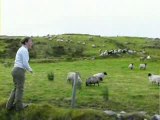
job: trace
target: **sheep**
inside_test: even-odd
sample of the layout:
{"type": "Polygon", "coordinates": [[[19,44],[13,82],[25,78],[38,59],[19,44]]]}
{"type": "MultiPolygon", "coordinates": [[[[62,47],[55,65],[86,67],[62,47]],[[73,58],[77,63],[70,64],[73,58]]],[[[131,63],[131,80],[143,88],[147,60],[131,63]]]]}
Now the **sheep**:
{"type": "Polygon", "coordinates": [[[98,84],[99,87],[99,81],[100,81],[98,77],[92,76],[90,77],[86,80],[86,86],[88,86],[92,84],[95,84],[93,85],[98,84]]]}
{"type": "Polygon", "coordinates": [[[92,44],[92,48],[96,48],[96,45],[94,44],[92,44]]]}
{"type": "Polygon", "coordinates": [[[140,57],[140,61],[145,61],[146,59],[146,57],[140,57]]]}
{"type": "Polygon", "coordinates": [[[143,63],[145,64],[141,64],[140,63],[139,68],[145,70],[147,65],[147,63],[143,63]]]}
{"type": "Polygon", "coordinates": [[[105,72],[101,72],[103,73],[99,73],[92,75],[95,77],[96,77],[101,81],[103,81],[104,77],[108,74],[105,72]]]}
{"type": "Polygon", "coordinates": [[[134,64],[132,63],[130,64],[129,64],[128,68],[132,70],[134,69],[134,64]]]}
{"type": "Polygon", "coordinates": [[[148,73],[148,76],[149,80],[152,84],[155,83],[159,85],[160,85],[160,75],[154,75],[150,73],[148,73]]]}
{"type": "Polygon", "coordinates": [[[146,59],[149,60],[151,59],[151,56],[147,56],[146,59]]]}
{"type": "MultiPolygon", "coordinates": [[[[73,87],[73,85],[74,81],[76,73],[76,72],[69,72],[67,76],[67,80],[70,84],[71,82],[73,87]]],[[[80,74],[77,72],[78,77],[77,82],[76,80],[76,84],[80,90],[81,88],[82,82],[80,74]]]]}

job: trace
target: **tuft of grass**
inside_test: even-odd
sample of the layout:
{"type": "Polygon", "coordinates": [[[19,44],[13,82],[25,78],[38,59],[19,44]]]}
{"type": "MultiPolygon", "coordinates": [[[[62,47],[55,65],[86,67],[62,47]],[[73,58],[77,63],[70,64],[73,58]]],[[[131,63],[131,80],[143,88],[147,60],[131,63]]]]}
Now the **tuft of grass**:
{"type": "Polygon", "coordinates": [[[54,79],[54,74],[55,73],[51,72],[49,74],[48,72],[47,78],[48,76],[48,80],[53,81],[54,79]]]}
{"type": "Polygon", "coordinates": [[[109,99],[109,92],[108,87],[105,87],[102,94],[103,94],[103,97],[105,101],[108,101],[109,99]]]}

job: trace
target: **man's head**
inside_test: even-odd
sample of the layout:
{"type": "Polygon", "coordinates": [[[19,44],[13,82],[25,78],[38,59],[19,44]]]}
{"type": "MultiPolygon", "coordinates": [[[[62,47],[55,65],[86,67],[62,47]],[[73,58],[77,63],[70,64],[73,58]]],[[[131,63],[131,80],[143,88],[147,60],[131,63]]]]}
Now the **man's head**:
{"type": "Polygon", "coordinates": [[[31,37],[24,37],[26,38],[22,39],[21,44],[25,45],[28,49],[31,49],[32,47],[32,43],[33,45],[31,37]]]}

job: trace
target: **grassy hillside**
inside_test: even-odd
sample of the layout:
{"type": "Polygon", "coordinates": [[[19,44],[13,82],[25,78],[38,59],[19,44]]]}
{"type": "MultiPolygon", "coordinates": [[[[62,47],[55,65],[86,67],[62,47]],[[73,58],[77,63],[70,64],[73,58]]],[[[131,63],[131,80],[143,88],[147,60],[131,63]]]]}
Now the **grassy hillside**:
{"type": "MultiPolygon", "coordinates": [[[[98,36],[83,34],[64,34],[60,35],[52,35],[41,37],[33,37],[33,40],[34,44],[33,48],[30,52],[30,57],[39,59],[58,58],[66,59],[67,58],[73,58],[94,57],[98,58],[100,54],[100,50],[103,51],[108,50],[114,50],[121,49],[134,50],[137,52],[134,56],[138,57],[150,55],[155,58],[159,58],[160,54],[160,40],[150,38],[132,37],[110,37],[98,36]]],[[[24,37],[7,37],[9,36],[3,37],[1,35],[0,40],[0,46],[1,44],[0,50],[1,54],[0,57],[3,58],[5,57],[10,58],[14,58],[14,56],[16,52],[20,45],[19,40],[24,37]]],[[[129,56],[126,54],[122,56],[129,56]]]]}
{"type": "MultiPolygon", "coordinates": [[[[145,111],[150,114],[159,113],[159,105],[160,101],[159,96],[159,87],[150,83],[149,83],[147,75],[150,72],[155,74],[159,74],[160,70],[157,66],[160,62],[160,61],[154,62],[148,60],[148,66],[147,70],[139,70],[138,66],[140,62],[139,59],[130,59],[126,58],[120,59],[116,59],[110,58],[112,59],[96,60],[89,60],[70,62],[46,63],[42,64],[36,63],[32,63],[31,66],[33,67],[34,73],[32,74],[27,73],[27,76],[25,92],[24,101],[28,103],[40,104],[45,103],[59,107],[68,108],[71,104],[71,100],[72,88],[70,84],[67,84],[66,79],[67,73],[71,71],[77,71],[81,73],[82,78],[83,82],[83,86],[81,90],[77,91],[77,103],[76,108],[91,108],[103,111],[107,109],[117,111],[124,111],[128,112],[137,111],[145,111]],[[85,87],[85,80],[90,76],[98,72],[102,72],[105,71],[109,74],[108,75],[104,82],[100,83],[100,86],[95,86],[85,87]],[[47,77],[47,73],[52,71],[55,75],[55,81],[48,81],[47,77]],[[110,89],[109,90],[109,100],[106,102],[103,95],[106,88],[110,89]],[[136,66],[136,69],[132,71],[128,69],[128,63],[134,62],[136,66]]],[[[0,96],[0,100],[6,101],[13,86],[12,83],[10,72],[12,68],[4,67],[1,63],[0,67],[1,71],[0,76],[1,80],[0,81],[0,89],[1,91],[0,96]]]]}
{"type": "Polygon", "coordinates": [[[160,48],[159,50],[160,41],[147,38],[129,37],[106,37],[74,34],[76,35],[63,34],[65,35],[55,35],[49,38],[45,37],[33,37],[34,47],[32,51],[30,51],[31,58],[30,62],[34,71],[33,74],[27,73],[26,78],[24,98],[24,102],[33,104],[25,111],[21,113],[16,113],[12,110],[11,112],[13,116],[9,116],[9,112],[5,110],[5,105],[11,90],[13,87],[11,72],[15,54],[20,45],[19,42],[21,37],[0,37],[0,51],[1,53],[0,66],[0,118],[7,119],[13,118],[15,120],[19,118],[38,119],[64,119],[68,120],[73,119],[99,119],[97,120],[106,119],[113,119],[103,114],[103,110],[112,110],[117,112],[124,111],[128,112],[143,111],[150,115],[159,114],[160,98],[160,86],[150,84],[148,78],[147,73],[160,74],[159,63],[160,65],[160,48]],[[71,109],[71,104],[72,86],[66,82],[67,72],[76,71],[81,74],[83,82],[81,90],[77,90],[76,101],[76,110],[75,111],[71,109]],[[106,71],[108,74],[104,81],[100,85],[86,87],[85,82],[87,78],[96,73],[106,71]],[[138,52],[135,54],[125,54],[118,56],[99,57],[99,50],[105,51],[103,50],[119,49],[124,49],[127,48],[138,52]],[[147,70],[139,70],[139,63],[147,63],[147,70]],[[53,72],[55,77],[53,81],[48,81],[47,74],[53,72]],[[140,57],[150,55],[151,55],[151,60],[140,61],[140,57]],[[135,70],[129,70],[127,66],[131,63],[135,63],[135,70]],[[109,99],[105,100],[104,98],[106,94],[106,89],[108,89],[109,95],[108,94],[109,99]],[[91,47],[94,43],[97,47],[91,47]],[[71,42],[64,42],[64,41],[69,40],[71,42]],[[6,63],[10,63],[7,66],[6,63]],[[58,40],[63,40],[63,41],[57,41],[58,40]],[[97,59],[92,59],[94,57],[97,59]]]}

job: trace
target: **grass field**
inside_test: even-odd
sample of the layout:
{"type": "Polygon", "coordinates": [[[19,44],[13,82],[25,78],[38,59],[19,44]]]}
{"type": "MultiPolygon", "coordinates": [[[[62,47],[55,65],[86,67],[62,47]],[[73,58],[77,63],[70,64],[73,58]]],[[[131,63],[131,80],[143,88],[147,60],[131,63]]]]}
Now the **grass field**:
{"type": "Polygon", "coordinates": [[[156,114],[160,114],[160,86],[151,84],[148,79],[147,73],[160,74],[160,70],[159,66],[160,62],[160,43],[159,39],[136,37],[119,36],[113,37],[108,37],[96,35],[82,34],[64,34],[60,35],[52,35],[51,38],[34,36],[33,39],[34,46],[30,53],[30,63],[34,74],[26,73],[26,77],[24,95],[23,99],[25,103],[33,103],[30,107],[20,114],[12,111],[10,112],[6,111],[5,106],[6,102],[13,87],[11,72],[13,67],[5,67],[6,63],[13,63],[16,52],[20,46],[19,41],[24,36],[0,36],[0,109],[0,119],[3,120],[9,119],[16,120],[22,119],[37,120],[47,120],[45,119],[54,120],[95,120],[112,119],[103,113],[104,110],[111,110],[117,112],[124,111],[128,113],[139,111],[144,111],[151,116],[156,114]],[[72,86],[66,82],[67,73],[73,71],[80,72],[83,81],[82,90],[77,90],[76,99],[76,109],[72,109],[71,106],[72,86]],[[100,85],[86,87],[85,82],[87,78],[96,73],[106,71],[108,75],[100,85]],[[104,57],[100,57],[100,50],[104,52],[106,50],[116,50],[121,49],[135,50],[136,54],[128,54],[111,55],[104,57]],[[139,70],[139,63],[147,63],[147,70],[139,70]],[[50,72],[54,72],[54,81],[49,81],[47,77],[50,72]],[[131,63],[134,63],[135,69],[130,71],[127,66],[131,63]],[[151,60],[140,61],[140,58],[144,58],[149,55],[151,56],[151,60]],[[104,99],[105,95],[107,95],[106,90],[108,90],[108,100],[104,99]],[[57,40],[62,40],[61,42],[57,40]]]}
{"type": "MultiPolygon", "coordinates": [[[[27,72],[26,77],[24,96],[24,102],[29,103],[33,103],[38,105],[41,104],[47,104],[58,107],[63,108],[71,108],[71,101],[72,89],[71,85],[67,83],[66,78],[68,72],[73,71],[77,71],[81,74],[83,82],[82,89],[77,91],[77,101],[76,108],[87,109],[103,110],[124,111],[128,112],[141,111],[146,111],[149,115],[160,114],[160,89],[157,85],[153,85],[149,82],[147,74],[150,73],[156,74],[160,74],[160,70],[159,67],[160,61],[146,61],[148,65],[146,70],[139,70],[138,66],[140,63],[139,59],[135,58],[107,58],[109,59],[89,60],[84,60],[71,62],[67,62],[45,63],[30,63],[34,71],[33,74],[27,72]],[[105,70],[108,74],[102,83],[100,83],[100,86],[94,86],[86,87],[85,82],[88,77],[98,72],[104,72],[105,70]],[[109,91],[109,100],[107,101],[104,100],[103,95],[104,91],[107,87],[109,91]],[[50,72],[54,72],[55,77],[54,81],[49,81],[46,75],[50,72]],[[129,63],[134,63],[136,67],[135,70],[129,70],[128,67],[129,63]]],[[[3,64],[0,64],[0,100],[3,104],[7,101],[8,97],[13,86],[11,75],[10,73],[13,67],[4,67],[3,64]]]]}

